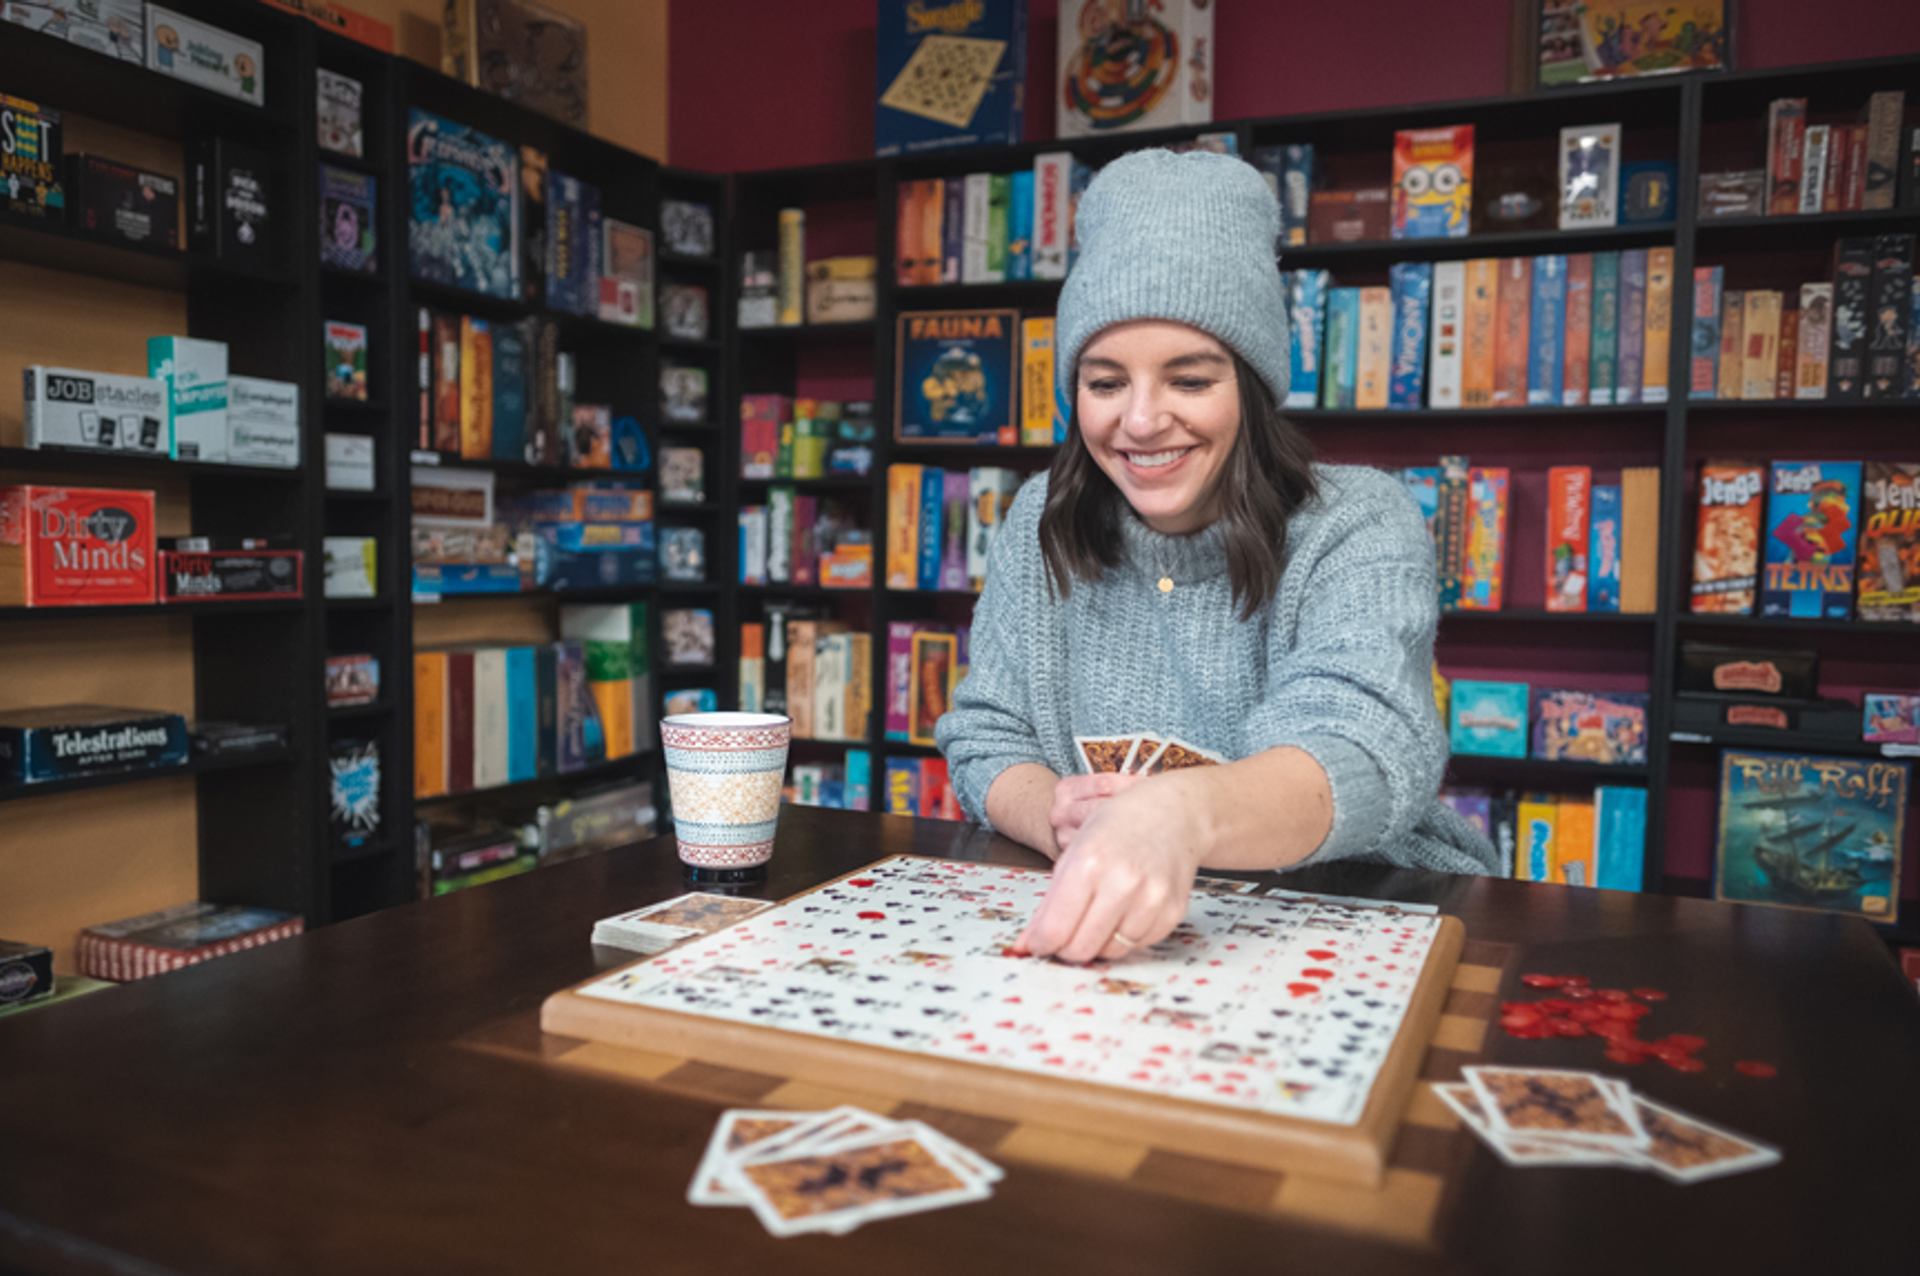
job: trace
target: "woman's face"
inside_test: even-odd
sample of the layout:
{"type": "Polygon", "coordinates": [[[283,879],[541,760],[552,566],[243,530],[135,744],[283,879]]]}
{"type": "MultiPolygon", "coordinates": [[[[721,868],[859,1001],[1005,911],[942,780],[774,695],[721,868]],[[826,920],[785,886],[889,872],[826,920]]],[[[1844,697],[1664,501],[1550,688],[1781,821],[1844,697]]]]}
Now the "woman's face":
{"type": "Polygon", "coordinates": [[[1077,411],[1081,436],[1092,457],[1149,527],[1165,534],[1193,533],[1209,525],[1218,516],[1218,484],[1241,427],[1239,390],[1234,364],[1226,347],[1210,335],[1178,322],[1140,319],[1103,329],[1082,351],[1077,370],[1077,411]]]}

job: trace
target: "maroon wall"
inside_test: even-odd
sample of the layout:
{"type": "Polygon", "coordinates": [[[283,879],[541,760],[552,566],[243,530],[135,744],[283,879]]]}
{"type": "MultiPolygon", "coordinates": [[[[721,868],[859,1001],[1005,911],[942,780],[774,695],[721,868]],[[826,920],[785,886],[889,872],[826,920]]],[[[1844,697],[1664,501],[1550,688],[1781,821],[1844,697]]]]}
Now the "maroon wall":
{"type": "MultiPolygon", "coordinates": [[[[875,0],[807,0],[799,4],[763,0],[676,0],[670,11],[669,157],[674,164],[708,170],[771,168],[856,158],[872,153],[875,0]]],[[[1505,92],[1510,5],[1528,0],[1469,0],[1296,4],[1270,0],[1218,0],[1216,118],[1224,119],[1496,95],[1505,92]]],[[[1867,0],[1738,0],[1735,61],[1749,68],[1920,51],[1920,4],[1867,0]]],[[[1027,134],[1036,139],[1052,136],[1056,0],[1029,0],[1030,22],[1027,134]]]]}

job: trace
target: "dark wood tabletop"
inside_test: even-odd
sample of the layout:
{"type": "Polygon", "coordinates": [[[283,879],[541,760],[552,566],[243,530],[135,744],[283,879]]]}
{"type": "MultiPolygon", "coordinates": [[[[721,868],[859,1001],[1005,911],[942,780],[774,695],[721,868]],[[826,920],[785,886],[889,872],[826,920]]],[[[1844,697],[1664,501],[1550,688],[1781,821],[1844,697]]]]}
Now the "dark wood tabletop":
{"type": "MultiPolygon", "coordinates": [[[[459,1046],[500,1022],[529,1022],[546,996],[627,957],[587,942],[593,921],[685,889],[669,837],[418,905],[395,909],[185,971],[0,1021],[0,1270],[115,1273],[894,1271],[1094,1272],[1403,1271],[1913,1271],[1920,1258],[1907,1213],[1920,1179],[1920,1006],[1871,928],[1855,920],[1696,901],[1336,864],[1287,875],[1290,887],[1439,904],[1475,939],[1517,945],[1519,971],[1587,973],[1598,984],[1664,988],[1671,1027],[1708,1037],[1706,1072],[1606,1065],[1591,1042],[1491,1040],[1495,1060],[1609,1070],[1655,1098],[1781,1147],[1781,1166],[1685,1187],[1621,1169],[1507,1169],[1482,1149],[1468,1163],[1440,1252],[1407,1250],[1019,1163],[985,1203],[889,1221],[841,1238],[772,1239],[747,1211],[692,1208],[683,1197],[721,1105],[459,1046]],[[1751,1057],[1779,1067],[1771,1081],[1742,1076],[1730,1063],[1751,1057]]],[[[1041,861],[1007,840],[948,823],[795,808],[784,812],[766,898],[782,898],[887,854],[907,852],[1016,863],[1041,861]]]]}

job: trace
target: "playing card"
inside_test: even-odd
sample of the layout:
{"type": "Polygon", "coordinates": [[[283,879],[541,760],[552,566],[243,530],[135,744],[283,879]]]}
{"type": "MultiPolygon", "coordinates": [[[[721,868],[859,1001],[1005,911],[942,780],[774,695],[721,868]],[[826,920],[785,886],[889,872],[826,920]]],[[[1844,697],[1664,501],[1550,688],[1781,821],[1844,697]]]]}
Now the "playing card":
{"type": "Polygon", "coordinates": [[[761,912],[773,905],[767,901],[707,893],[692,893],[598,921],[591,936],[594,943],[654,954],[689,939],[717,931],[761,912]]]}
{"type": "Polygon", "coordinates": [[[1462,1119],[1466,1126],[1508,1164],[1520,1168],[1538,1166],[1623,1166],[1633,1164],[1623,1156],[1594,1147],[1561,1142],[1551,1138],[1505,1138],[1494,1132],[1471,1085],[1464,1083],[1432,1083],[1435,1094],[1462,1119]]]}
{"type": "Polygon", "coordinates": [[[1193,891],[1211,894],[1250,894],[1258,888],[1259,882],[1228,879],[1202,875],[1194,878],[1193,891]]]}
{"type": "Polygon", "coordinates": [[[942,1142],[911,1134],[884,1132],[870,1140],[824,1150],[754,1158],[735,1165],[725,1175],[726,1186],[741,1195],[770,1232],[780,1237],[820,1231],[843,1231],[870,1221],[983,1199],[992,1194],[990,1186],[951,1153],[942,1142]]]}
{"type": "Polygon", "coordinates": [[[1782,1155],[1773,1148],[1636,1095],[1632,1097],[1640,1122],[1649,1136],[1649,1144],[1637,1153],[1650,1167],[1675,1182],[1690,1183],[1779,1163],[1782,1155]]]}
{"type": "Polygon", "coordinates": [[[1645,1148],[1649,1140],[1631,1103],[1624,1101],[1606,1079],[1590,1072],[1477,1065],[1462,1069],[1495,1132],[1504,1138],[1548,1135],[1555,1139],[1625,1151],[1645,1148]]]}
{"type": "Polygon", "coordinates": [[[1226,760],[1222,755],[1169,737],[1153,755],[1135,764],[1133,770],[1140,774],[1153,774],[1190,767],[1224,764],[1226,760]]]}
{"type": "Polygon", "coordinates": [[[1133,754],[1137,737],[1132,735],[1114,736],[1074,736],[1086,772],[1091,774],[1124,772],[1133,754]]]}
{"type": "Polygon", "coordinates": [[[746,1201],[727,1189],[720,1180],[721,1173],[754,1146],[807,1120],[812,1114],[779,1110],[731,1110],[723,1114],[715,1129],[689,1188],[688,1200],[695,1205],[742,1205],[746,1201]]]}
{"type": "Polygon", "coordinates": [[[1144,732],[1135,735],[1135,746],[1128,761],[1126,771],[1137,772],[1147,759],[1158,754],[1165,744],[1165,737],[1158,733],[1144,732]]]}

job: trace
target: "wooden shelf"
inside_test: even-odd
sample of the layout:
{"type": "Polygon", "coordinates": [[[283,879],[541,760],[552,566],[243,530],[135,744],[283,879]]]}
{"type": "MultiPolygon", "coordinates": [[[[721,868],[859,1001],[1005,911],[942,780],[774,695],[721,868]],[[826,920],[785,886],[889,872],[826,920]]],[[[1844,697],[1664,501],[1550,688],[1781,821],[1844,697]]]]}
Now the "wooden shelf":
{"type": "MultiPolygon", "coordinates": [[[[81,274],[149,288],[183,290],[196,272],[216,273],[263,285],[288,287],[292,281],[283,272],[272,272],[221,261],[210,254],[191,252],[167,245],[140,244],[68,226],[62,222],[20,219],[0,214],[0,259],[63,272],[81,274]]],[[[10,25],[5,30],[11,37],[18,29],[10,25]]]]}
{"type": "Polygon", "coordinates": [[[1796,752],[1840,754],[1855,756],[1902,758],[1920,756],[1915,746],[1884,745],[1855,738],[1830,738],[1802,732],[1769,730],[1760,728],[1735,728],[1722,726],[1706,731],[1695,731],[1676,727],[1669,732],[1669,739],[1676,745],[1699,747],[1759,748],[1796,752]]]}
{"type": "Polygon", "coordinates": [[[524,482],[563,484],[582,481],[631,483],[645,486],[652,471],[626,471],[607,468],[590,468],[532,464],[506,459],[481,459],[454,457],[415,448],[408,453],[408,464],[425,468],[456,469],[489,471],[500,477],[524,482]]]}
{"type": "Polygon", "coordinates": [[[117,772],[38,784],[0,786],[0,802],[16,801],[86,790],[112,787],[186,775],[194,776],[283,764],[294,758],[292,750],[282,747],[252,752],[212,757],[192,757],[182,766],[168,768],[117,772]]]}
{"type": "Polygon", "coordinates": [[[735,328],[736,336],[747,341],[769,341],[782,338],[791,339],[842,339],[862,336],[872,336],[878,331],[876,319],[834,323],[815,323],[735,328]]]}
{"type": "Polygon", "coordinates": [[[1506,609],[1495,611],[1471,610],[1444,610],[1439,618],[1443,627],[1450,622],[1461,622],[1465,624],[1544,624],[1566,626],[1579,626],[1589,624],[1614,625],[1652,625],[1658,618],[1656,613],[1581,612],[1558,612],[1539,609],[1506,609]]]}
{"type": "Polygon", "coordinates": [[[759,488],[773,486],[791,487],[801,491],[868,491],[873,485],[872,475],[830,475],[811,478],[739,478],[736,482],[743,488],[759,488]]]}
{"type": "Polygon", "coordinates": [[[0,447],[0,471],[65,472],[96,472],[102,475],[154,481],[173,476],[197,480],[210,479],[252,483],[263,482],[299,483],[307,471],[298,467],[272,467],[175,460],[164,457],[130,453],[14,447],[0,447]]]}
{"type": "Polygon", "coordinates": [[[1626,418],[1660,419],[1669,405],[1635,403],[1622,405],[1519,405],[1511,407],[1372,409],[1343,409],[1301,408],[1283,409],[1283,415],[1290,420],[1310,426],[1322,423],[1357,422],[1430,425],[1447,420],[1475,421],[1500,420],[1513,421],[1587,419],[1602,421],[1626,418]]]}
{"type": "Polygon", "coordinates": [[[451,794],[413,798],[416,807],[479,799],[493,799],[524,795],[567,785],[582,785],[640,775],[643,764],[652,760],[653,750],[649,749],[612,761],[575,771],[538,777],[509,784],[451,794]]]}
{"type": "Polygon", "coordinates": [[[787,584],[749,585],[740,584],[734,586],[739,596],[746,598],[782,597],[797,598],[829,598],[850,597],[859,598],[872,596],[874,590],[867,586],[852,588],[829,588],[816,585],[799,586],[787,584]]]}
{"type": "Polygon", "coordinates": [[[1881,623],[1805,618],[1787,618],[1707,614],[1680,612],[1675,617],[1675,624],[1680,627],[1823,632],[1844,633],[1901,640],[1920,640],[1920,624],[1881,623]]]}
{"type": "Polygon", "coordinates": [[[1279,254],[1283,270],[1318,265],[1345,267],[1403,261],[1435,261],[1608,250],[1673,243],[1679,228],[1674,222],[1636,224],[1576,231],[1551,229],[1495,232],[1448,239],[1430,238],[1312,244],[1284,247],[1279,254]]]}
{"type": "Polygon", "coordinates": [[[0,621],[20,621],[143,616],[216,616],[292,614],[302,611],[307,603],[301,598],[259,600],[228,600],[212,599],[188,603],[171,603],[33,607],[0,606],[0,621]]]}
{"type": "Polygon", "coordinates": [[[1621,782],[1644,785],[1650,780],[1650,772],[1647,766],[1605,765],[1531,758],[1511,758],[1456,754],[1449,758],[1448,772],[1507,781],[1516,785],[1536,783],[1551,786],[1563,786],[1589,782],[1596,785],[1621,782]]]}
{"type": "Polygon", "coordinates": [[[394,706],[392,702],[383,699],[360,705],[330,706],[326,710],[328,718],[333,721],[344,721],[384,716],[393,712],[394,706]]]}

